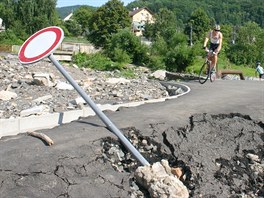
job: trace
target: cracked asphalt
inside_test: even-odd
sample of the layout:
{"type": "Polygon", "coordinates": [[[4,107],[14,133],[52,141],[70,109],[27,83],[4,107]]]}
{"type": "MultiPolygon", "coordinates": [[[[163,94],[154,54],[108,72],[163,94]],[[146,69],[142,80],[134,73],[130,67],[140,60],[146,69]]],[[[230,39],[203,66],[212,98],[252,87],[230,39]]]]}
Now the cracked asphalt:
{"type": "MultiPolygon", "coordinates": [[[[116,138],[105,126],[98,116],[79,119],[52,129],[38,131],[46,134],[56,143],[50,147],[38,139],[24,134],[20,134],[16,136],[4,137],[0,140],[0,197],[5,198],[15,197],[19,198],[30,197],[38,198],[49,197],[88,198],[113,197],[131,197],[131,181],[134,172],[117,172],[107,160],[102,156],[102,140],[107,137],[116,138]]],[[[210,157],[205,153],[198,155],[194,153],[196,143],[192,145],[192,142],[201,142],[203,146],[200,150],[211,150],[215,144],[209,143],[209,136],[202,134],[203,130],[208,133],[216,129],[215,134],[226,126],[227,121],[219,120],[219,115],[225,115],[224,119],[228,118],[230,123],[238,116],[240,120],[239,125],[231,124],[231,132],[238,128],[241,132],[241,125],[244,131],[256,131],[255,143],[245,145],[245,149],[258,149],[263,144],[264,100],[264,82],[256,81],[230,81],[218,80],[212,83],[199,84],[196,80],[182,83],[191,88],[191,92],[178,98],[159,103],[148,104],[131,108],[121,108],[115,112],[104,112],[120,130],[132,127],[138,130],[142,136],[151,138],[161,145],[162,158],[164,153],[177,158],[182,154],[181,160],[193,171],[193,175],[198,175],[191,163],[187,161],[189,155],[199,162],[203,162],[204,168],[208,164],[208,169],[212,166],[210,157]],[[196,125],[202,132],[197,132],[190,136],[183,148],[182,133],[178,131],[186,132],[186,128],[191,128],[191,132],[197,131],[192,129],[194,121],[203,121],[196,125]],[[205,121],[214,124],[204,126],[205,121]]],[[[198,197],[209,192],[211,197],[228,197],[231,190],[236,191],[226,184],[220,186],[218,181],[210,182],[213,173],[203,168],[198,171],[204,171],[200,175],[207,175],[206,179],[200,181],[207,182],[205,186],[201,183],[194,189],[189,186],[191,197],[198,197]],[[217,189],[215,185],[219,185],[217,189]]],[[[232,158],[233,154],[227,155],[227,150],[220,150],[216,159],[232,158]]],[[[226,147],[234,150],[231,140],[226,147]]],[[[249,141],[253,139],[241,139],[241,144],[245,141],[249,141]]],[[[238,137],[236,132],[231,138],[238,137]]],[[[227,137],[224,133],[220,138],[227,137]]],[[[263,158],[263,150],[258,150],[262,153],[263,158]]],[[[217,138],[215,142],[221,141],[217,138]]],[[[150,158],[150,163],[154,162],[150,158]]]]}

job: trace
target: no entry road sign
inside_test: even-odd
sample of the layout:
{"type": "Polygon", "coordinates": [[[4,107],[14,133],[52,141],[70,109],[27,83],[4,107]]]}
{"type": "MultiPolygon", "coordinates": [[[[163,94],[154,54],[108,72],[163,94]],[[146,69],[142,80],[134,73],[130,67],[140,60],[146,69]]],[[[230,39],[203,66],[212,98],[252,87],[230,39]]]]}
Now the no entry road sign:
{"type": "Polygon", "coordinates": [[[29,64],[34,63],[48,56],[54,51],[57,49],[57,48],[61,43],[64,38],[64,33],[62,29],[58,27],[54,26],[50,27],[48,27],[41,30],[37,32],[28,38],[24,43],[20,49],[18,54],[20,62],[23,64],[29,64]]]}
{"type": "Polygon", "coordinates": [[[64,33],[62,29],[58,27],[54,26],[52,27],[48,27],[41,30],[37,32],[27,39],[20,49],[18,56],[21,63],[24,64],[29,64],[34,63],[46,57],[50,59],[56,67],[67,80],[90,106],[99,117],[106,125],[120,140],[135,157],[142,165],[148,165],[149,163],[139,152],[132,144],[122,133],[112,122],[91,99],[84,91],[74,80],[53,56],[52,52],[57,49],[64,37],[64,33]]]}

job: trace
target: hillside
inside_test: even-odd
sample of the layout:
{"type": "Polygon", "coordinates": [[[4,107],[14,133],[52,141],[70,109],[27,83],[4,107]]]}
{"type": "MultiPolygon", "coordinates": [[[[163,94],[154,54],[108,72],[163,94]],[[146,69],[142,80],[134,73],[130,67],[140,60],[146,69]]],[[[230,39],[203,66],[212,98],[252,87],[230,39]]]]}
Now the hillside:
{"type": "Polygon", "coordinates": [[[62,7],[56,8],[56,9],[58,13],[60,18],[63,19],[72,12],[80,7],[82,5],[74,5],[76,6],[72,6],[62,7]]]}
{"type": "Polygon", "coordinates": [[[178,0],[138,0],[131,3],[127,6],[128,9],[132,9],[136,7],[142,7],[146,6],[156,14],[160,8],[166,8],[173,11],[176,15],[176,19],[186,23],[191,15],[197,8],[201,8],[206,11],[207,14],[221,24],[225,24],[242,25],[249,21],[254,21],[262,27],[264,27],[264,23],[262,19],[264,18],[264,13],[263,9],[264,5],[264,1],[256,0],[223,0],[219,1],[203,0],[184,0],[186,1],[178,0]]]}

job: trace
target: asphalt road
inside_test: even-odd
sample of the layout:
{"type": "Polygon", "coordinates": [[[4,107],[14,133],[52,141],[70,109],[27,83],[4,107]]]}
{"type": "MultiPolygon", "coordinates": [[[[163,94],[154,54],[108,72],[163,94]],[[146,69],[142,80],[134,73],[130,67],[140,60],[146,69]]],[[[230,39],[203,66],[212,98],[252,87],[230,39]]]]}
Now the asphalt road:
{"type": "Polygon", "coordinates": [[[130,125],[134,126],[139,125],[147,125],[152,122],[178,122],[180,125],[185,122],[188,117],[196,113],[224,114],[233,113],[239,113],[249,115],[254,119],[264,121],[264,82],[256,81],[226,81],[218,80],[213,83],[208,82],[202,85],[196,81],[192,81],[183,83],[191,88],[190,93],[176,99],[160,103],[150,104],[134,108],[127,109],[123,111],[117,112],[109,116],[120,127],[126,127],[130,125]]]}
{"type": "MultiPolygon", "coordinates": [[[[46,146],[41,140],[22,134],[17,136],[1,138],[0,143],[0,194],[2,198],[11,197],[93,197],[129,197],[129,190],[131,173],[126,172],[118,173],[114,171],[110,164],[105,162],[101,157],[102,143],[102,138],[110,136],[116,138],[105,126],[103,122],[96,116],[92,117],[82,118],[74,122],[51,129],[38,131],[44,133],[54,140],[55,144],[51,146],[46,146]]],[[[253,119],[264,123],[264,82],[256,81],[228,81],[218,80],[213,83],[208,82],[202,85],[196,81],[192,81],[183,83],[191,88],[191,92],[178,98],[159,103],[148,104],[136,107],[128,108],[122,108],[115,112],[104,112],[119,129],[134,127],[144,136],[153,136],[154,131],[157,135],[171,126],[183,127],[189,123],[190,116],[197,114],[222,114],[239,113],[244,115],[248,115],[253,119]]]]}

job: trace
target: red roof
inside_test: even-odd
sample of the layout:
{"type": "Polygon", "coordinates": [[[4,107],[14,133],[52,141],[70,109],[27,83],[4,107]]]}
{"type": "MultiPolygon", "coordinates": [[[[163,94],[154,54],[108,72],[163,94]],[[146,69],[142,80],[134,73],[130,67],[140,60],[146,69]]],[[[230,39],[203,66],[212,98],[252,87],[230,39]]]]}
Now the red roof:
{"type": "Polygon", "coordinates": [[[131,17],[143,10],[146,9],[149,13],[153,15],[153,12],[146,7],[142,7],[144,8],[135,8],[135,10],[129,12],[129,16],[131,17]]]}

